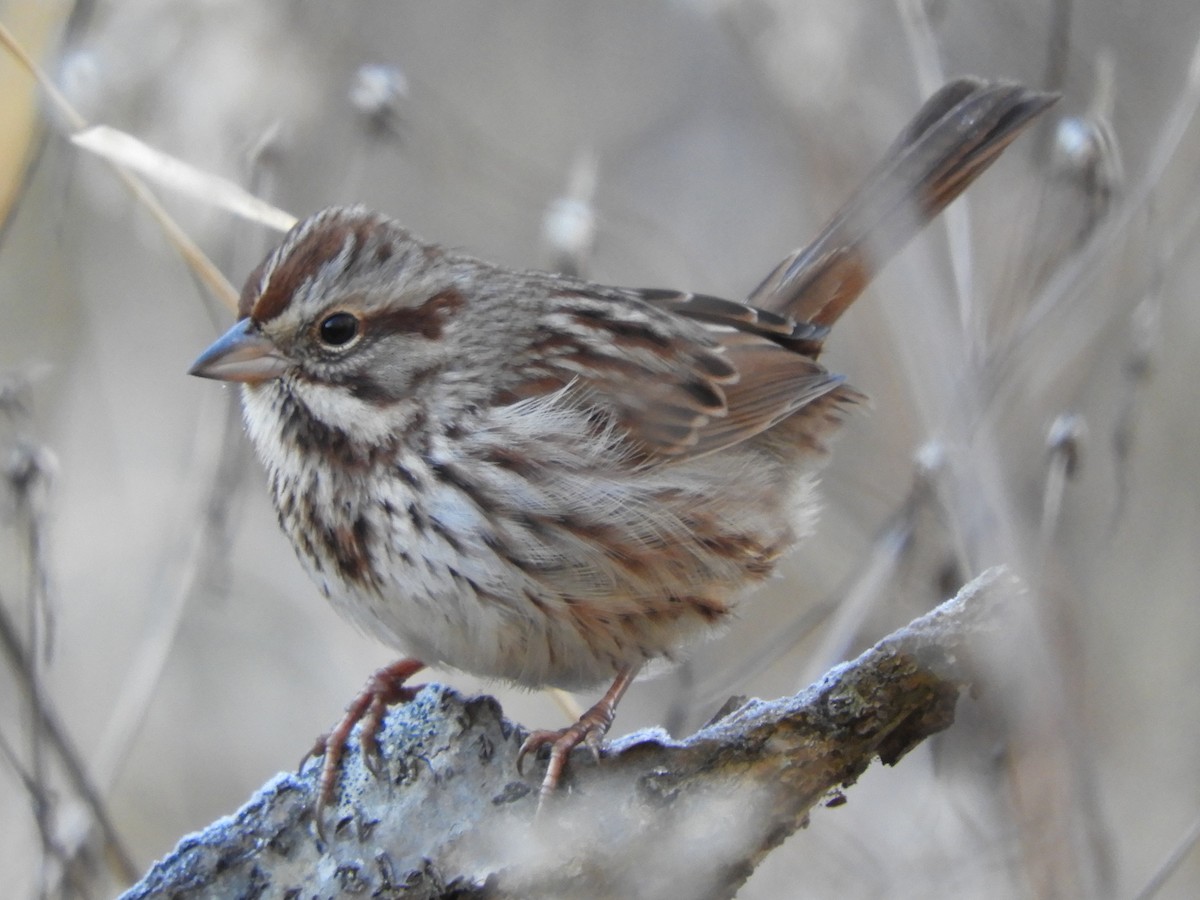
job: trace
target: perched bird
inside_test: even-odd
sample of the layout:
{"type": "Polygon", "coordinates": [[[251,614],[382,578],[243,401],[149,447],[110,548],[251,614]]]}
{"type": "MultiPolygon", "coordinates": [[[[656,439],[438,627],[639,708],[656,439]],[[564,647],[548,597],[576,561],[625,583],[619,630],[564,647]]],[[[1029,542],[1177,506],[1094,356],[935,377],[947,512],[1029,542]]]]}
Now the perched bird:
{"type": "Polygon", "coordinates": [[[267,471],[278,518],[308,572],[337,609],[358,626],[409,656],[375,675],[326,740],[319,805],[331,796],[344,743],[359,719],[364,752],[377,752],[374,736],[387,705],[412,695],[406,680],[429,663],[536,687],[588,688],[608,681],[609,691],[569,729],[531,734],[521,752],[551,746],[542,797],[555,789],[570,751],[582,741],[597,747],[624,692],[644,663],[673,655],[726,620],[734,603],[811,527],[813,471],[845,408],[861,396],[817,361],[830,327],[863,290],[879,267],[961,192],[1056,98],[1017,85],[962,79],[948,84],[925,103],[866,181],[811,244],[791,254],[742,303],[682,291],[621,289],[539,271],[513,271],[421,240],[389,218],[360,207],[327,209],[299,222],[245,283],[236,324],[195,362],[191,374],[242,383],[246,428],[267,471]]]}

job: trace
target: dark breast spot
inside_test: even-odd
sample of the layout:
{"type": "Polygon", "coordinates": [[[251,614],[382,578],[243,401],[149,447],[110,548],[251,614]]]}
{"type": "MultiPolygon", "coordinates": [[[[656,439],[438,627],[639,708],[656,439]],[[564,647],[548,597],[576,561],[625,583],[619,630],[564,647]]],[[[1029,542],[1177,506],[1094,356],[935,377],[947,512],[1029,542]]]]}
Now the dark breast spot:
{"type": "Polygon", "coordinates": [[[333,559],[339,573],[346,581],[354,583],[369,583],[375,580],[372,576],[372,559],[370,547],[372,530],[365,517],[359,516],[349,526],[341,525],[324,529],[322,535],[327,551],[333,559]]]}
{"type": "Polygon", "coordinates": [[[430,527],[430,521],[424,510],[414,502],[410,502],[407,507],[407,513],[415,531],[421,536],[428,531],[430,527]]]}

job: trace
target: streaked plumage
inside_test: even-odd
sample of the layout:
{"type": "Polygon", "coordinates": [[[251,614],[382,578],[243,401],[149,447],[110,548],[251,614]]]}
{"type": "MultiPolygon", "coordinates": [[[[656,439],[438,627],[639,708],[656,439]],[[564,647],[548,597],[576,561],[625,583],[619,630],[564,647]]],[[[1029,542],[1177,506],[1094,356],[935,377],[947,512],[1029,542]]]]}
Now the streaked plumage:
{"type": "Polygon", "coordinates": [[[542,272],[512,271],[420,240],[390,219],[359,207],[328,209],[299,223],[245,284],[239,323],[195,364],[196,374],[243,382],[247,429],[267,470],[280,522],[321,590],[357,625],[418,659],[533,686],[585,687],[618,676],[610,708],[630,674],[651,659],[669,656],[725,618],[737,596],[770,573],[778,559],[812,525],[812,466],[856,392],[817,361],[829,329],[884,262],[974,179],[1053,99],[1018,86],[961,80],[929,100],[866,182],[811,245],[789,257],[742,303],[684,292],[607,287],[542,272]]]}

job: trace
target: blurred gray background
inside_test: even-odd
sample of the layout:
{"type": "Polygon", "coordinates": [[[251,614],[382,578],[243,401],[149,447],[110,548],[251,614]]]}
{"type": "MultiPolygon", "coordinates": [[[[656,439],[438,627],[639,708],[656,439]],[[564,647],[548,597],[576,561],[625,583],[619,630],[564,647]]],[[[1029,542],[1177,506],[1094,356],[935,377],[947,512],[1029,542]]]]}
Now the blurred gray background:
{"type": "MultiPolygon", "coordinates": [[[[873,398],[872,408],[852,417],[824,475],[822,523],[776,582],[744,603],[739,621],[680,668],[634,685],[613,733],[659,723],[683,733],[704,722],[729,694],[788,694],[942,599],[981,566],[1006,561],[1026,582],[1037,639],[995,674],[996,690],[961,702],[958,725],[888,771],[879,766],[767,859],[740,897],[1133,897],[1151,882],[1200,817],[1200,491],[1196,280],[1200,7],[1190,0],[1148,2],[675,0],[671,2],[204,2],[126,0],[58,10],[38,58],[88,121],[112,125],[297,214],[358,201],[397,217],[423,236],[519,267],[560,266],[566,251],[545,236],[565,197],[594,229],[594,242],[568,256],[591,279],[635,286],[676,286],[739,299],[837,207],[928,93],[956,74],[1006,78],[1064,91],[1051,123],[1019,142],[946,219],[896,261],[831,338],[826,362],[873,398]]],[[[70,146],[52,114],[49,127],[16,118],[2,130],[28,151],[0,242],[0,446],[8,475],[0,505],[0,602],[34,659],[42,694],[76,747],[139,871],[185,834],[234,809],[267,777],[294,764],[390,652],[339,620],[309,583],[275,524],[260,469],[242,439],[232,390],[185,376],[190,362],[232,319],[208,300],[159,231],[101,162],[70,146]]],[[[110,895],[119,885],[96,854],[91,818],[33,721],[31,695],[6,665],[0,685],[0,879],[18,895],[110,895]]],[[[160,192],[171,211],[237,285],[279,236],[196,201],[160,192]]],[[[550,699],[455,673],[434,673],[466,692],[495,691],[509,715],[531,727],[557,727],[564,715],[550,699]]],[[[1200,856],[1191,853],[1154,896],[1192,898],[1200,889],[1200,856]]],[[[53,6],[12,0],[0,5],[6,24],[53,6]]],[[[27,76],[4,68],[0,93],[30,92],[27,76]]]]}

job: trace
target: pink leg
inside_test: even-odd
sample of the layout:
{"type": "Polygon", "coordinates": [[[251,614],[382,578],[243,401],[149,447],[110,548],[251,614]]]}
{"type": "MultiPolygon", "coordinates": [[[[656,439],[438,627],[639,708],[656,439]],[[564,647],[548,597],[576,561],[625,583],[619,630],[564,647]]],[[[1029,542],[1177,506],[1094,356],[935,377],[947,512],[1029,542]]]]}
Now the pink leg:
{"type": "Polygon", "coordinates": [[[355,726],[361,721],[360,745],[365,763],[373,773],[378,774],[379,764],[377,734],[388,707],[412,699],[422,686],[409,686],[404,683],[425,666],[422,662],[412,659],[403,659],[375,672],[361,691],[349,705],[340,721],[329,733],[320,737],[305,759],[311,756],[323,756],[314,813],[318,830],[323,831],[322,812],[332,798],[339,765],[345,749],[345,745],[355,726]]]}
{"type": "Polygon", "coordinates": [[[624,666],[618,673],[612,685],[599,701],[580,716],[579,720],[569,727],[556,731],[541,730],[531,733],[520,749],[518,756],[518,771],[521,771],[525,755],[547,745],[551,747],[549,763],[540,789],[539,808],[557,788],[570,753],[581,743],[586,743],[598,757],[602,740],[612,724],[616,707],[636,675],[641,666],[624,666]]]}

